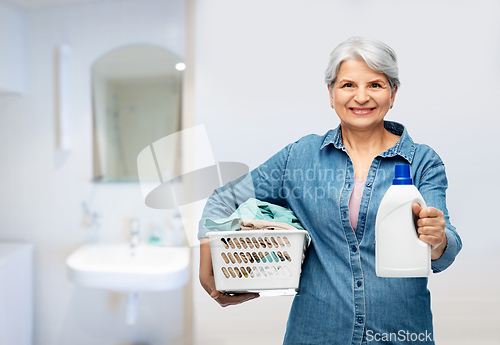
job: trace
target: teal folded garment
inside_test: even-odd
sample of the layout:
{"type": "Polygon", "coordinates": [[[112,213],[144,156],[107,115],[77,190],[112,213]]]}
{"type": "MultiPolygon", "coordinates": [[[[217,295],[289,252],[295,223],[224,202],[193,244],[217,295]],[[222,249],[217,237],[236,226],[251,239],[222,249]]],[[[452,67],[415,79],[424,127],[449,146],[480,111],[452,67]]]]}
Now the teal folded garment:
{"type": "Polygon", "coordinates": [[[301,230],[305,230],[304,228],[292,210],[285,208],[281,206],[262,201],[254,198],[250,198],[245,203],[241,204],[238,208],[230,217],[216,220],[206,219],[204,223],[204,227],[213,231],[235,231],[240,229],[240,225],[239,221],[242,219],[254,219],[285,223],[291,225],[296,228],[301,230]]]}

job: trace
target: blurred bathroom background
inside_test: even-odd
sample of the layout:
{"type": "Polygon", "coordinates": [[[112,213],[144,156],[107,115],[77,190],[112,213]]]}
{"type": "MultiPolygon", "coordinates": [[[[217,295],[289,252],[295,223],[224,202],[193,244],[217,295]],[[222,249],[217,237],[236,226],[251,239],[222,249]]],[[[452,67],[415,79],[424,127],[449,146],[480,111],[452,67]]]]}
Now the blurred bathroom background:
{"type": "MultiPolygon", "coordinates": [[[[500,169],[496,140],[500,135],[500,113],[496,104],[500,90],[500,4],[497,0],[459,1],[346,1],[256,0],[250,2],[225,0],[0,0],[0,300],[6,308],[0,311],[0,345],[228,345],[281,344],[292,297],[264,297],[236,307],[222,308],[209,298],[198,282],[198,247],[189,247],[177,231],[183,227],[177,209],[161,210],[146,207],[139,183],[134,159],[142,148],[170,133],[204,124],[216,162],[243,162],[252,169],[289,143],[308,133],[322,134],[339,123],[330,108],[323,75],[330,51],[341,41],[356,35],[378,38],[393,47],[398,54],[402,86],[388,119],[404,123],[415,141],[430,144],[444,160],[449,180],[448,205],[451,217],[463,240],[463,250],[449,270],[430,277],[437,344],[500,344],[500,291],[499,226],[495,218],[499,185],[495,180],[500,169]],[[191,255],[188,284],[172,290],[139,294],[136,323],[126,324],[126,294],[81,286],[69,280],[66,259],[84,243],[129,242],[130,219],[139,219],[141,243],[151,242],[151,228],[162,227],[167,245],[187,247],[191,255]],[[14,262],[4,244],[24,244],[26,259],[14,262]],[[23,289],[14,292],[6,283],[24,278],[23,289]],[[128,66],[141,57],[151,61],[132,71],[128,66]],[[165,69],[152,69],[157,58],[169,62],[165,69]],[[22,320],[11,326],[12,312],[22,320]],[[5,339],[22,339],[23,343],[10,343],[5,339]],[[140,113],[145,104],[158,104],[140,113]],[[115,83],[103,83],[104,78],[114,78],[115,83]]],[[[200,149],[192,142],[173,148],[169,157],[172,177],[180,165],[195,161],[200,149]]]]}

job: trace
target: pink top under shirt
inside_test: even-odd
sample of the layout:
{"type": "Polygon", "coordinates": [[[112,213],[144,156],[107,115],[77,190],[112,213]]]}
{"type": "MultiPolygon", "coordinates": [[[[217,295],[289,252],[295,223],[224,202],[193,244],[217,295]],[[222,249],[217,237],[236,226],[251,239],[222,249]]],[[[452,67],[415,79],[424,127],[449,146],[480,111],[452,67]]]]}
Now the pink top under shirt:
{"type": "Polygon", "coordinates": [[[349,208],[349,215],[350,221],[352,228],[356,231],[358,217],[359,213],[360,205],[366,179],[366,176],[364,179],[360,179],[355,176],[354,179],[354,186],[350,198],[348,206],[349,208]]]}

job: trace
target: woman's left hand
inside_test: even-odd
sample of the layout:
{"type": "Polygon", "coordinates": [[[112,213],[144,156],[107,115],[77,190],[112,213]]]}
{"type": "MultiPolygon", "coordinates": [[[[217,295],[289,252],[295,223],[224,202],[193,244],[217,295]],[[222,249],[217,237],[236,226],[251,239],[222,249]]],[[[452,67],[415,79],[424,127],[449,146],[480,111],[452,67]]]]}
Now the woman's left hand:
{"type": "Polygon", "coordinates": [[[427,243],[431,246],[431,259],[434,260],[438,259],[443,253],[446,247],[447,241],[445,233],[445,228],[446,224],[443,212],[433,207],[427,207],[423,208],[417,203],[412,204],[412,210],[415,215],[415,221],[417,228],[419,239],[427,243]]]}

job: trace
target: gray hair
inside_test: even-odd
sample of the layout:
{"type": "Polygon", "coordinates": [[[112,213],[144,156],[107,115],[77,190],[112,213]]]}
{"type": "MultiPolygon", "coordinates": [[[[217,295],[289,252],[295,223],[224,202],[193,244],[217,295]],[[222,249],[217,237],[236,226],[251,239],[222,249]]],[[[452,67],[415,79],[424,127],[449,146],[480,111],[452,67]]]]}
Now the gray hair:
{"type": "Polygon", "coordinates": [[[389,82],[392,92],[394,92],[396,88],[400,86],[400,81],[398,77],[398,73],[397,58],[395,52],[388,46],[384,43],[377,40],[361,37],[351,37],[336,47],[330,55],[329,63],[325,73],[325,83],[331,85],[335,82],[340,66],[343,61],[362,58],[370,68],[377,72],[382,73],[386,76],[389,82]]]}

